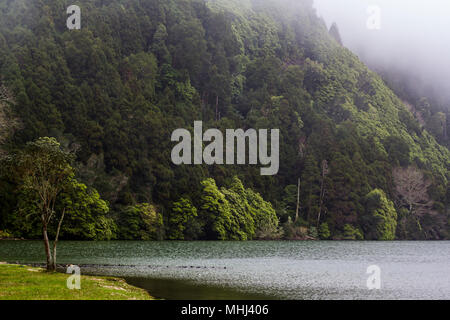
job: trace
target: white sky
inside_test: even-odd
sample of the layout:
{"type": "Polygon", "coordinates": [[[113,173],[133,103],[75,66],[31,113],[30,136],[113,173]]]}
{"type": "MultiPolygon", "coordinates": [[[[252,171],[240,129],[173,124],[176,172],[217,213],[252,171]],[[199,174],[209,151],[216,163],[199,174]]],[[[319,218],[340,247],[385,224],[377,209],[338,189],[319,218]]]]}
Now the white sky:
{"type": "Polygon", "coordinates": [[[381,62],[386,66],[393,65],[408,70],[412,70],[422,77],[422,80],[429,83],[433,82],[437,86],[441,86],[450,93],[450,0],[314,0],[318,15],[324,18],[328,26],[333,22],[337,22],[345,45],[360,56],[363,60],[381,62]],[[369,30],[366,26],[369,15],[366,9],[373,4],[381,8],[381,30],[369,30]]]}

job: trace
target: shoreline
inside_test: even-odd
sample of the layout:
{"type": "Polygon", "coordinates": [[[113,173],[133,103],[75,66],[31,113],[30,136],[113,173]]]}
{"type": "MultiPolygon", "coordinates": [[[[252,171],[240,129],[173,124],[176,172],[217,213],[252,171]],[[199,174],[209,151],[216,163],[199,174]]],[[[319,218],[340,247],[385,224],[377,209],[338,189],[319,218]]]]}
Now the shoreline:
{"type": "Polygon", "coordinates": [[[147,290],[131,285],[124,279],[120,277],[80,275],[80,289],[68,289],[67,284],[67,280],[72,275],[59,272],[46,272],[45,268],[33,266],[32,264],[16,264],[5,262],[0,262],[0,277],[3,279],[0,283],[0,300],[155,300],[147,290]]]}

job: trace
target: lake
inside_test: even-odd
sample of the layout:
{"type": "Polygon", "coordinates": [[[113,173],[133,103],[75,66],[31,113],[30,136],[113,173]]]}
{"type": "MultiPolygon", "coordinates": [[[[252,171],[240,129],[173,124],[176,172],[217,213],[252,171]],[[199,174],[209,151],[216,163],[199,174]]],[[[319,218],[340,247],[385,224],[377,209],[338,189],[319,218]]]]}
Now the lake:
{"type": "MultiPolygon", "coordinates": [[[[146,289],[155,297],[167,299],[393,299],[450,299],[450,242],[369,242],[307,241],[193,242],[154,242],[132,241],[92,242],[61,241],[58,245],[58,263],[81,265],[81,274],[107,275],[124,277],[129,283],[146,289]],[[367,288],[367,268],[373,264],[380,268],[381,289],[372,291],[367,288]]],[[[0,241],[0,261],[27,263],[45,263],[43,243],[39,241],[0,241]]]]}

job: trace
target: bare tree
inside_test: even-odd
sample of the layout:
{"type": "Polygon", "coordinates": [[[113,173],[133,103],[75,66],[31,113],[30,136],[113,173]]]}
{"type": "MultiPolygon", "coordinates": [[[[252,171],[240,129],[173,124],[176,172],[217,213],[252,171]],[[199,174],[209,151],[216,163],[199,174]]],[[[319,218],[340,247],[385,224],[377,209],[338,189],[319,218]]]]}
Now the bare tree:
{"type": "Polygon", "coordinates": [[[395,189],[397,198],[397,204],[402,207],[406,207],[410,213],[412,213],[418,216],[422,216],[427,213],[431,213],[433,205],[433,202],[428,194],[428,189],[431,185],[431,181],[425,178],[424,174],[420,170],[413,166],[405,168],[399,167],[393,169],[393,177],[395,185],[395,189]]]}

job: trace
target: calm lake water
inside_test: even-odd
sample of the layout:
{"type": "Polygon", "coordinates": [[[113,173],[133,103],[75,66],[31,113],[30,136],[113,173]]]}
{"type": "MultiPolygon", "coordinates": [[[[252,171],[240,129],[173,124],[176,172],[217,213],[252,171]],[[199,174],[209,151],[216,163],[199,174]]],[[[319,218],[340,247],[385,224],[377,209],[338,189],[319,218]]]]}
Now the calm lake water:
{"type": "MultiPolygon", "coordinates": [[[[298,242],[280,241],[258,242],[136,242],[132,241],[88,242],[61,241],[58,246],[58,263],[81,265],[82,274],[110,275],[125,277],[129,283],[145,288],[155,297],[167,299],[446,299],[450,299],[450,242],[298,242]],[[368,290],[366,283],[369,276],[366,272],[369,265],[377,265],[381,270],[381,290],[368,290]]],[[[39,241],[0,241],[0,261],[28,263],[45,263],[43,243],[39,241]]]]}

